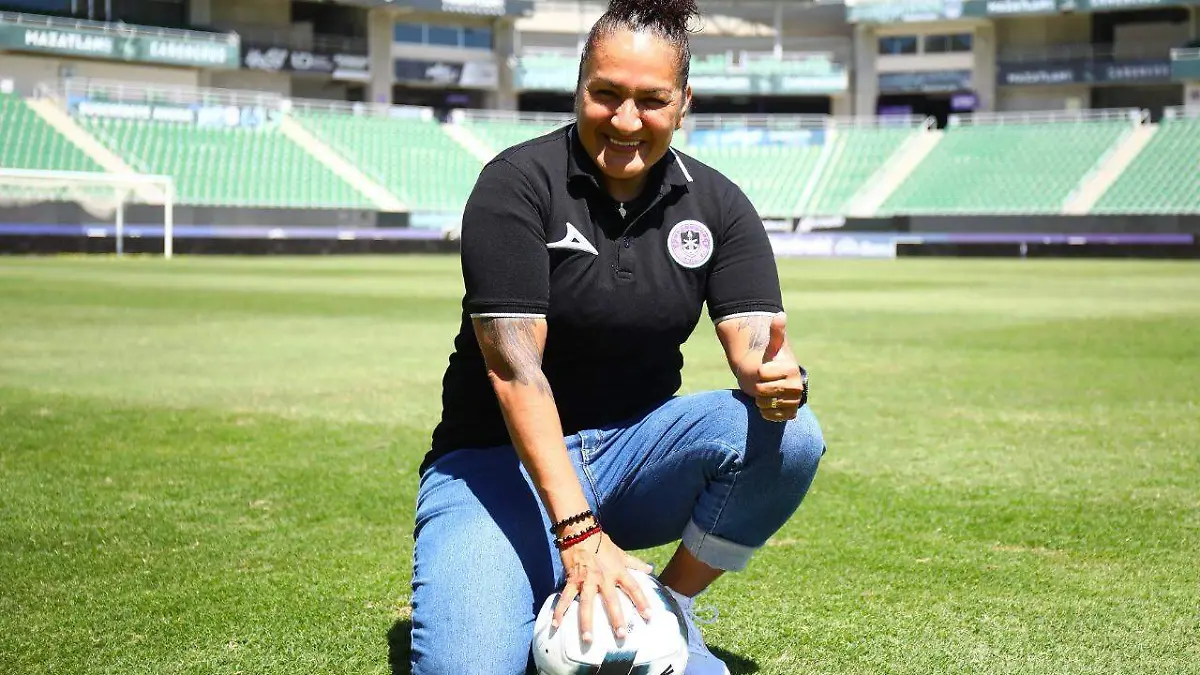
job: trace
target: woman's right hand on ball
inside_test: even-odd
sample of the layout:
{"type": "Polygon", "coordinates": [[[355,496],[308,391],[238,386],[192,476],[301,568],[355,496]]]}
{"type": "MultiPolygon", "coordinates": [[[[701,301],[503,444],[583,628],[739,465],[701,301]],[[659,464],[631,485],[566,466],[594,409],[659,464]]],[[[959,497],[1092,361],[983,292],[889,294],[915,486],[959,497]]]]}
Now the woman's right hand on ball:
{"type": "Polygon", "coordinates": [[[603,531],[595,536],[560,551],[565,571],[566,582],[554,610],[551,625],[556,628],[561,625],[564,615],[573,600],[579,599],[580,637],[586,644],[592,641],[593,606],[598,594],[603,603],[614,634],[618,638],[624,638],[626,633],[625,622],[618,594],[623,591],[629,597],[643,619],[649,621],[649,603],[640,586],[630,573],[630,567],[650,574],[652,566],[627,553],[610,540],[603,531]]]}

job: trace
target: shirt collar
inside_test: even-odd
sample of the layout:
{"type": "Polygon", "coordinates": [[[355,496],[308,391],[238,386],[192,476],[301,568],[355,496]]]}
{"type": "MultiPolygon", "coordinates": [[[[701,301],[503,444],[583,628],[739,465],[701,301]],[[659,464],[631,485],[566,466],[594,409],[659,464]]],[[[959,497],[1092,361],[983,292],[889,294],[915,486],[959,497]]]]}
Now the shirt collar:
{"type": "MultiPolygon", "coordinates": [[[[568,129],[567,138],[567,181],[583,180],[589,182],[598,188],[602,187],[600,170],[588,155],[579,138],[576,124],[572,124],[568,129]]],[[[675,150],[671,148],[664,157],[650,169],[650,185],[658,185],[664,193],[669,186],[686,186],[692,182],[692,177],[675,150]]]]}

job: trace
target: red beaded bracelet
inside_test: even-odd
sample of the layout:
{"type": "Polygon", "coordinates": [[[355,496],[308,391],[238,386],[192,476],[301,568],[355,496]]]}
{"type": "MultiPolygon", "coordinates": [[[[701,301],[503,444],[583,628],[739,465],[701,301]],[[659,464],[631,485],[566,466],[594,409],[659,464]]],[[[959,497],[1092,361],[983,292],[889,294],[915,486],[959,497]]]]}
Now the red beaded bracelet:
{"type": "Polygon", "coordinates": [[[578,533],[570,536],[561,538],[555,540],[555,545],[560,551],[582,542],[595,534],[602,532],[601,526],[597,523],[578,533]]]}

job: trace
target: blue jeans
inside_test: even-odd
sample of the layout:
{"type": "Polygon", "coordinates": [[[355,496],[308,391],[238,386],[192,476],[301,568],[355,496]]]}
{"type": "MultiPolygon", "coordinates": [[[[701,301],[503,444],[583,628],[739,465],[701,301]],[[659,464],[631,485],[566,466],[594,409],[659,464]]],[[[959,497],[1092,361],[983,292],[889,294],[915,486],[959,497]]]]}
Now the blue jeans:
{"type": "MultiPolygon", "coordinates": [[[[585,430],[564,439],[588,501],[611,539],[626,551],[648,548],[679,540],[699,560],[717,569],[738,570],[792,516],[810,486],[825,448],[817,421],[806,405],[793,420],[783,424],[762,419],[752,399],[739,392],[715,391],[669,399],[643,417],[600,429],[585,430]]],[[[526,672],[535,617],[543,601],[563,582],[563,571],[546,515],[529,477],[511,446],[460,450],[440,458],[422,475],[417,499],[412,602],[412,675],[520,675],[526,672]]]]}

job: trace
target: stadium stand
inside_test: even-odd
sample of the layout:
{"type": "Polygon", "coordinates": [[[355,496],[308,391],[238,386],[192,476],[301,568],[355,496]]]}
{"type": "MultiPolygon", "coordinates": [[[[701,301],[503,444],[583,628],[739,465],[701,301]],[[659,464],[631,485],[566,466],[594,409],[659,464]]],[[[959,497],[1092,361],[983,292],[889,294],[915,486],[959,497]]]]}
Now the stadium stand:
{"type": "Polygon", "coordinates": [[[462,209],[483,164],[447,135],[433,119],[355,115],[332,112],[298,112],[294,114],[304,127],[402,200],[413,210],[452,211],[462,209]]]}
{"type": "MultiPolygon", "coordinates": [[[[931,152],[903,179],[879,209],[877,215],[1061,213],[1065,202],[1142,118],[1130,110],[956,117],[931,152]]],[[[230,126],[102,116],[73,107],[71,113],[81,129],[117,154],[136,172],[168,175],[175,178],[178,204],[210,206],[371,209],[378,205],[331,169],[316,151],[301,146],[272,123],[230,126]]],[[[758,140],[698,138],[697,130],[744,132],[753,126],[746,116],[697,116],[677,139],[679,149],[723,171],[744,189],[764,218],[849,215],[853,201],[882,169],[895,163],[921,125],[883,126],[843,122],[833,118],[771,118],[767,134],[758,140]]],[[[458,212],[466,201],[483,158],[562,125],[570,116],[479,111],[453,116],[457,129],[470,131],[470,151],[457,131],[436,121],[427,109],[350,110],[294,102],[278,109],[415,211],[458,212]]],[[[1200,118],[1179,111],[1166,116],[1142,151],[1091,208],[1091,213],[1200,213],[1200,118]]],[[[18,96],[0,93],[0,166],[11,168],[96,171],[104,170],[18,96]]]]}
{"type": "Polygon", "coordinates": [[[847,213],[852,198],[880,168],[884,166],[914,132],[913,128],[850,128],[836,134],[830,162],[820,174],[813,196],[803,210],[808,215],[843,215],[847,213]]]}
{"type": "Polygon", "coordinates": [[[179,203],[196,205],[312,208],[370,208],[370,203],[357,191],[273,128],[201,127],[192,124],[141,120],[130,120],[77,116],[79,124],[140,172],[169,175],[175,177],[179,203]]]}
{"type": "Polygon", "coordinates": [[[484,115],[473,114],[462,119],[461,123],[496,153],[518,144],[549,132],[568,123],[569,119],[565,116],[524,116],[520,119],[490,118],[484,115]]]}
{"type": "Polygon", "coordinates": [[[952,119],[942,140],[884,204],[880,212],[888,214],[1019,213],[1059,213],[1065,201],[1088,173],[1123,136],[1131,131],[1133,122],[1125,111],[1097,112],[1093,115],[1065,115],[1063,120],[1053,115],[983,116],[952,119]]]}
{"type": "Polygon", "coordinates": [[[1173,114],[1167,116],[1161,121],[1157,132],[1147,145],[1093,207],[1092,213],[1140,213],[1144,214],[1165,213],[1200,213],[1200,116],[1187,118],[1173,114]]]}
{"type": "Polygon", "coordinates": [[[100,171],[101,167],[94,161],[31,110],[22,98],[9,94],[0,94],[0,167],[23,169],[70,171],[100,171]]]}
{"type": "Polygon", "coordinates": [[[699,160],[716,168],[739,185],[762,215],[766,217],[784,217],[796,215],[797,200],[817,166],[823,145],[793,146],[705,147],[684,145],[681,149],[699,160]]]}

